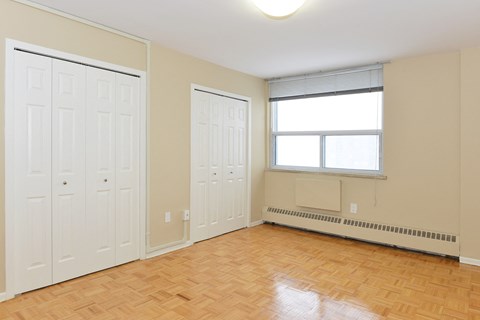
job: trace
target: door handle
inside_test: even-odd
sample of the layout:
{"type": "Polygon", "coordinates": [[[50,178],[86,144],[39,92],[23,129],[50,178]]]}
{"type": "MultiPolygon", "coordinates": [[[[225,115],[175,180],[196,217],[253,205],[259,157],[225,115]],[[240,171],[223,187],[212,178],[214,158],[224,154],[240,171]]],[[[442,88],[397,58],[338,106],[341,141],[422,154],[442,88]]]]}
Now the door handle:
{"type": "Polygon", "coordinates": [[[108,183],[108,179],[104,179],[105,184],[107,181],[108,183]]]}
{"type": "Polygon", "coordinates": [[[67,181],[63,181],[63,185],[67,185],[67,181]]]}

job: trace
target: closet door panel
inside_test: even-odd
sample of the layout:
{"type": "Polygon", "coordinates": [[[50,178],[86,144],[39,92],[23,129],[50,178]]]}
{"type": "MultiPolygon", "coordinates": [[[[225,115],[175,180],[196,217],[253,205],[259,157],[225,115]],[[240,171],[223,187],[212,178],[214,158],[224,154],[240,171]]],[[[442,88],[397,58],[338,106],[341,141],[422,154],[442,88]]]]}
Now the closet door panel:
{"type": "Polygon", "coordinates": [[[248,106],[247,102],[237,100],[235,103],[235,112],[236,116],[235,123],[236,136],[235,147],[235,158],[234,162],[235,172],[234,178],[235,182],[234,215],[234,221],[235,219],[234,228],[236,229],[241,228],[246,226],[247,212],[247,191],[246,176],[247,172],[246,168],[247,162],[246,154],[247,146],[246,142],[247,138],[247,110],[248,106]]]}
{"type": "Polygon", "coordinates": [[[48,285],[52,283],[51,216],[51,94],[51,59],[44,57],[16,51],[14,56],[15,62],[15,99],[14,103],[15,113],[15,148],[14,152],[15,164],[15,204],[15,293],[28,291],[48,285]]]}
{"type": "Polygon", "coordinates": [[[224,148],[224,173],[223,188],[225,191],[225,196],[223,199],[224,210],[226,215],[226,230],[231,231],[246,227],[246,206],[247,202],[246,167],[246,140],[247,110],[248,104],[244,101],[229,98],[225,98],[224,137],[225,137],[224,148]]]}
{"type": "Polygon", "coordinates": [[[88,268],[90,272],[115,266],[115,257],[116,237],[115,233],[116,223],[115,190],[115,141],[116,125],[115,112],[116,88],[115,73],[99,69],[87,67],[86,101],[87,106],[86,119],[88,126],[86,133],[86,220],[88,240],[86,244],[88,250],[87,254],[90,258],[88,268]]]}
{"type": "Polygon", "coordinates": [[[193,99],[192,122],[191,127],[192,133],[191,137],[192,141],[191,170],[191,202],[191,208],[192,212],[191,217],[191,238],[195,241],[199,241],[207,239],[209,235],[210,216],[209,212],[210,208],[209,184],[211,183],[211,176],[220,176],[214,171],[210,171],[210,154],[209,150],[210,142],[210,137],[209,133],[210,129],[210,103],[211,95],[203,92],[195,91],[192,97],[193,99]]]}
{"type": "Polygon", "coordinates": [[[85,202],[85,91],[86,66],[53,59],[52,94],[52,206],[53,274],[53,282],[59,282],[76,277],[85,273],[85,266],[87,259],[84,244],[87,240],[86,227],[85,202]]]}
{"type": "Polygon", "coordinates": [[[223,155],[223,187],[225,194],[223,198],[223,204],[225,232],[229,232],[235,229],[234,224],[235,214],[236,178],[235,180],[236,166],[236,160],[238,149],[236,146],[237,142],[236,119],[236,100],[228,98],[223,98],[224,110],[225,110],[223,128],[224,132],[223,155]]]}
{"type": "Polygon", "coordinates": [[[140,85],[139,78],[116,73],[116,189],[117,198],[116,203],[116,264],[120,264],[135,260],[139,258],[139,182],[139,156],[140,152],[139,135],[139,107],[140,103],[139,88],[140,85]]]}
{"type": "Polygon", "coordinates": [[[222,180],[223,153],[222,149],[223,135],[223,98],[215,95],[210,95],[210,102],[209,131],[208,165],[209,167],[208,182],[208,218],[209,238],[217,236],[224,233],[223,228],[224,214],[222,206],[223,189],[222,180]]]}

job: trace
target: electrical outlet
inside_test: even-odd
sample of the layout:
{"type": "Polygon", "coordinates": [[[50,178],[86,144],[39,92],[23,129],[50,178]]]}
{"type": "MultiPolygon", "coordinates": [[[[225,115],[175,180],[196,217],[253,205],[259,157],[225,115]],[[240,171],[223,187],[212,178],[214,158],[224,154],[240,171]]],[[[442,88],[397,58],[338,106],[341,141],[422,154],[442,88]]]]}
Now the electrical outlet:
{"type": "Polygon", "coordinates": [[[185,211],[184,209],[183,216],[183,220],[186,221],[190,220],[190,211],[186,209],[185,211]]]}
{"type": "Polygon", "coordinates": [[[170,223],[171,221],[171,211],[170,213],[169,211],[165,213],[165,223],[170,223]]]}
{"type": "Polygon", "coordinates": [[[358,207],[357,203],[350,203],[350,213],[355,214],[356,214],[358,210],[358,207]]]}

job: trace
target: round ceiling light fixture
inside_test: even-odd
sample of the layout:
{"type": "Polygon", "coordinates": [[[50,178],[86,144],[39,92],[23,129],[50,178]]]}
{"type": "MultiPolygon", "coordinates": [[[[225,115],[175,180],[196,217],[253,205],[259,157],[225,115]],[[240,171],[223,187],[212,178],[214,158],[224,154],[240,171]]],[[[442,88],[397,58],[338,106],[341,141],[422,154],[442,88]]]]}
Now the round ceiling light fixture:
{"type": "Polygon", "coordinates": [[[305,2],[305,0],[252,0],[253,2],[262,12],[271,17],[280,18],[288,16],[296,12],[305,2]]]}

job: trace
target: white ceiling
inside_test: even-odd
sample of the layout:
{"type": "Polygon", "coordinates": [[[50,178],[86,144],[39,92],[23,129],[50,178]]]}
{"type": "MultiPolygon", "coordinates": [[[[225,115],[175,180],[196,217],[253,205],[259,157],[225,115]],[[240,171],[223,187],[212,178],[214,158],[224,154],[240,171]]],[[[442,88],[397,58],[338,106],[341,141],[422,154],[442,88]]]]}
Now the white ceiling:
{"type": "Polygon", "coordinates": [[[273,20],[260,13],[249,0],[80,0],[35,0],[34,2],[138,36],[190,55],[236,70],[264,78],[306,73],[387,61],[404,57],[430,53],[457,50],[461,48],[480,46],[480,0],[307,0],[305,5],[295,14],[287,19],[273,20]]]}

